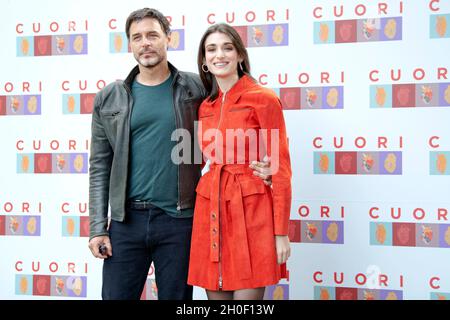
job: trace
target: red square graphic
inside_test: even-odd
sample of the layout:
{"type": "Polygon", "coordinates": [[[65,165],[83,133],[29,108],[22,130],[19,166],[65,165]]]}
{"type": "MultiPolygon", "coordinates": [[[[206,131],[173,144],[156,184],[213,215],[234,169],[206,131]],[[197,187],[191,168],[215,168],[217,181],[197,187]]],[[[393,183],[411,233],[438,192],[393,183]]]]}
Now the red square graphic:
{"type": "Polygon", "coordinates": [[[89,216],[81,216],[80,219],[80,236],[83,237],[89,237],[89,233],[90,229],[89,224],[89,216]]]}
{"type": "Polygon", "coordinates": [[[5,217],[4,215],[0,215],[0,235],[5,235],[5,217]]]}
{"type": "Polygon", "coordinates": [[[415,85],[413,84],[394,84],[392,90],[392,100],[393,98],[392,104],[393,102],[392,107],[396,108],[403,107],[414,107],[416,106],[415,99],[415,85]]]}
{"type": "Polygon", "coordinates": [[[416,246],[415,244],[416,232],[415,223],[397,223],[393,222],[392,225],[393,242],[393,246],[408,246],[412,247],[416,246]]]}
{"type": "Polygon", "coordinates": [[[95,94],[81,94],[80,97],[80,113],[83,114],[92,114],[94,104],[95,94]]]}
{"type": "Polygon", "coordinates": [[[336,287],[336,300],[357,300],[357,288],[340,287],[336,287]]]}
{"type": "Polygon", "coordinates": [[[233,27],[237,32],[241,38],[243,43],[247,48],[248,45],[247,31],[247,26],[237,26],[239,27],[234,26],[233,27]]]}
{"type": "Polygon", "coordinates": [[[35,36],[34,39],[34,55],[37,56],[49,56],[51,55],[52,47],[52,37],[50,36],[35,36]]]}
{"type": "Polygon", "coordinates": [[[335,174],[356,174],[357,172],[357,152],[335,152],[335,174]]]}
{"type": "Polygon", "coordinates": [[[280,88],[280,99],[282,103],[282,108],[286,110],[300,110],[301,94],[300,88],[280,88]]]}
{"type": "Polygon", "coordinates": [[[0,96],[0,115],[6,115],[6,96],[0,96]]]}
{"type": "Polygon", "coordinates": [[[51,282],[51,277],[47,275],[33,275],[33,295],[44,296],[50,296],[51,282]]]}
{"type": "Polygon", "coordinates": [[[290,242],[295,242],[299,243],[301,239],[301,224],[300,220],[290,220],[289,223],[289,229],[288,234],[290,242]]]}
{"type": "Polygon", "coordinates": [[[51,173],[52,171],[52,155],[49,153],[36,153],[34,156],[34,173],[51,173]]]}
{"type": "Polygon", "coordinates": [[[349,43],[356,42],[357,40],[357,20],[341,20],[335,22],[335,43],[349,43]]]}

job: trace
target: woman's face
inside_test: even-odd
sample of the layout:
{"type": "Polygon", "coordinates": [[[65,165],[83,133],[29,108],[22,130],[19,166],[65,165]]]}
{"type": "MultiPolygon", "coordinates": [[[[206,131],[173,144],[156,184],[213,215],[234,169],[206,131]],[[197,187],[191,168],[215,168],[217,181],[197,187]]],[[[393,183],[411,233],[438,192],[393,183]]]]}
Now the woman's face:
{"type": "Polygon", "coordinates": [[[208,36],[205,41],[205,63],[212,74],[218,78],[225,78],[237,75],[238,64],[241,60],[229,36],[219,32],[215,32],[208,36]]]}

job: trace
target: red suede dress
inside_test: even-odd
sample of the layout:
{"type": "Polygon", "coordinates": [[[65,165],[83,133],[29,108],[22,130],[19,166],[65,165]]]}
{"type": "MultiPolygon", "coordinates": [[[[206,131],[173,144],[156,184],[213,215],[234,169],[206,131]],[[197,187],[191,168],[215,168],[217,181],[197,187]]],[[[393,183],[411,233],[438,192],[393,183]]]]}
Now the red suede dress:
{"type": "Polygon", "coordinates": [[[200,105],[198,135],[203,156],[211,161],[210,169],[200,180],[196,189],[197,193],[195,208],[188,280],[189,284],[211,290],[235,290],[262,287],[278,283],[282,275],[282,266],[277,264],[274,235],[287,235],[291,203],[291,168],[284,120],[280,101],[274,92],[259,85],[247,76],[243,76],[225,95],[220,91],[218,98],[213,101],[206,100],[200,105]],[[253,160],[262,160],[263,154],[268,154],[274,167],[279,169],[272,177],[272,187],[266,186],[259,177],[254,176],[248,164],[253,160]]]}

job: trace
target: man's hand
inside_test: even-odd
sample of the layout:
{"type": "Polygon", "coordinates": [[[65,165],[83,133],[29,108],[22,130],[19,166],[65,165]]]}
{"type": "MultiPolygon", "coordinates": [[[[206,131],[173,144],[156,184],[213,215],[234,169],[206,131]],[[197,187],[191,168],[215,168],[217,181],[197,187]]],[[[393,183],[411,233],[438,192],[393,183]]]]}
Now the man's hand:
{"type": "Polygon", "coordinates": [[[270,164],[270,160],[268,156],[267,155],[263,157],[263,162],[252,161],[252,163],[248,166],[254,170],[253,173],[254,175],[259,177],[263,180],[264,184],[269,185],[269,187],[272,183],[272,178],[270,164]]]}
{"type": "Polygon", "coordinates": [[[112,247],[109,236],[100,236],[92,238],[89,242],[89,248],[94,256],[94,257],[102,259],[105,259],[112,255],[112,247]],[[102,252],[100,252],[100,247],[103,247],[105,250],[102,252]]]}

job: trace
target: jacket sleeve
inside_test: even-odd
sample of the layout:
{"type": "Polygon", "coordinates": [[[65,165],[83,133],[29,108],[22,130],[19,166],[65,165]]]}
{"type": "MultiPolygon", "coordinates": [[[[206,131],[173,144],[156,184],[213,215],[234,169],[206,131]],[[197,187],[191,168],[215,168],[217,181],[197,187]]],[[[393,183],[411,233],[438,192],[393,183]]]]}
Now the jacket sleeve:
{"type": "Polygon", "coordinates": [[[286,129],[281,103],[277,96],[268,92],[264,92],[259,95],[255,110],[261,129],[267,129],[262,131],[267,154],[270,158],[271,163],[272,177],[273,212],[274,218],[274,235],[287,235],[288,231],[292,196],[291,181],[292,176],[286,129]]]}
{"type": "Polygon", "coordinates": [[[102,102],[100,91],[95,97],[91,129],[91,140],[89,166],[89,209],[90,231],[90,239],[97,236],[108,235],[107,229],[108,219],[108,210],[109,188],[111,166],[113,158],[113,152],[105,131],[100,115],[100,109],[102,102]]]}

